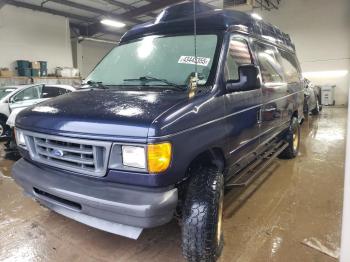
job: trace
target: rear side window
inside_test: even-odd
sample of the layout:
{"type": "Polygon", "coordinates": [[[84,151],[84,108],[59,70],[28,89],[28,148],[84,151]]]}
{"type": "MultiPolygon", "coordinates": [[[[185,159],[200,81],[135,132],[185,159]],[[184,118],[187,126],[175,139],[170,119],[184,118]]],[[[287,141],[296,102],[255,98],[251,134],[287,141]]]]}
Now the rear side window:
{"type": "Polygon", "coordinates": [[[238,80],[239,78],[239,72],[238,70],[239,66],[248,64],[252,64],[252,60],[251,56],[247,42],[244,39],[236,38],[235,37],[230,40],[228,52],[224,71],[225,73],[225,78],[227,81],[238,80]]]}
{"type": "Polygon", "coordinates": [[[57,87],[47,86],[43,86],[42,91],[42,98],[51,98],[68,93],[65,89],[57,87]]]}
{"type": "Polygon", "coordinates": [[[262,76],[262,79],[264,83],[279,83],[283,82],[283,69],[281,65],[278,60],[279,54],[276,48],[272,46],[261,43],[255,42],[255,47],[258,60],[259,63],[262,76]]]}
{"type": "Polygon", "coordinates": [[[61,88],[60,90],[61,94],[65,94],[73,92],[72,91],[68,89],[61,88]]]}
{"type": "Polygon", "coordinates": [[[281,55],[281,62],[284,69],[284,72],[286,80],[289,83],[295,82],[299,82],[300,80],[299,68],[298,63],[295,56],[285,51],[281,50],[279,50],[279,51],[281,55]]]}
{"type": "Polygon", "coordinates": [[[59,89],[58,93],[59,91],[59,95],[61,95],[66,94],[71,92],[72,91],[64,88],[57,88],[59,89]]]}

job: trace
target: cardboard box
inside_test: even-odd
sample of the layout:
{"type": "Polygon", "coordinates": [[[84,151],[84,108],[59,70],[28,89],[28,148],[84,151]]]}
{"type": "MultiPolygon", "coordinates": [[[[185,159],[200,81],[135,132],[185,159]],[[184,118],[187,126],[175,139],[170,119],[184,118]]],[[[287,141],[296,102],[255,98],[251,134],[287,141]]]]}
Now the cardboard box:
{"type": "Polygon", "coordinates": [[[55,72],[57,77],[64,77],[66,78],[79,77],[79,70],[75,68],[66,67],[62,68],[61,67],[57,67],[55,72]]]}
{"type": "Polygon", "coordinates": [[[32,61],[31,64],[31,68],[34,69],[40,69],[40,62],[36,61],[32,61]]]}
{"type": "Polygon", "coordinates": [[[0,69],[0,76],[3,77],[12,77],[13,76],[13,72],[9,70],[6,70],[0,69]]]}

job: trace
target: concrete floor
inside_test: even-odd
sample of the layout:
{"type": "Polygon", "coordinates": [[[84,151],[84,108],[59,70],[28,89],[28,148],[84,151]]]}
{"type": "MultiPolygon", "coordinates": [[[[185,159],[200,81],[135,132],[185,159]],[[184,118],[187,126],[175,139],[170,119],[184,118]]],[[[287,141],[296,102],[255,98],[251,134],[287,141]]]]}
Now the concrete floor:
{"type": "MultiPolygon", "coordinates": [[[[275,261],[336,261],[335,259],[301,243],[305,239],[313,237],[331,249],[339,247],[343,187],[345,148],[346,110],[342,108],[326,108],[319,117],[311,117],[304,124],[302,130],[302,140],[300,156],[293,161],[277,160],[265,173],[243,192],[229,191],[225,198],[224,223],[225,245],[220,261],[240,261],[244,262],[275,261]]],[[[10,177],[10,169],[13,161],[0,150],[0,261],[172,261],[182,261],[180,242],[180,230],[176,222],[154,229],[144,231],[139,240],[135,241],[96,230],[63,217],[40,206],[30,199],[23,196],[20,189],[10,177]]]]}

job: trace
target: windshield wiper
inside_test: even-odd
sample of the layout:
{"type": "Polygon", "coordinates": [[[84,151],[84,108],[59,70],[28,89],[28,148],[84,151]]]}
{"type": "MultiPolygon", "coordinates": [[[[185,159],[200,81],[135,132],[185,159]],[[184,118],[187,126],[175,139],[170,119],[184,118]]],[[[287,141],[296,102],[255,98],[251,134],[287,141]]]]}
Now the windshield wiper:
{"type": "Polygon", "coordinates": [[[169,86],[175,87],[177,89],[182,91],[186,89],[182,86],[171,82],[165,79],[162,79],[150,76],[142,76],[142,77],[131,79],[124,79],[124,81],[133,81],[150,82],[155,81],[164,83],[168,85],[169,86]]]}
{"type": "Polygon", "coordinates": [[[108,89],[108,87],[102,84],[104,83],[97,81],[92,81],[90,80],[86,83],[84,83],[93,88],[104,89],[108,89]]]}

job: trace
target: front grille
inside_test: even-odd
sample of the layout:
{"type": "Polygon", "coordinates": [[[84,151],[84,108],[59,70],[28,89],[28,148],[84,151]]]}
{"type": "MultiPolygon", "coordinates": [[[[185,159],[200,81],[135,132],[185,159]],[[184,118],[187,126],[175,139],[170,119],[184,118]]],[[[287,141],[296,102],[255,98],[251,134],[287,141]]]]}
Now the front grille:
{"type": "Polygon", "coordinates": [[[58,136],[45,135],[45,134],[23,131],[25,136],[26,141],[32,160],[55,167],[75,172],[86,175],[102,177],[106,174],[111,144],[112,143],[106,142],[96,141],[81,139],[70,138],[58,136]]]}

